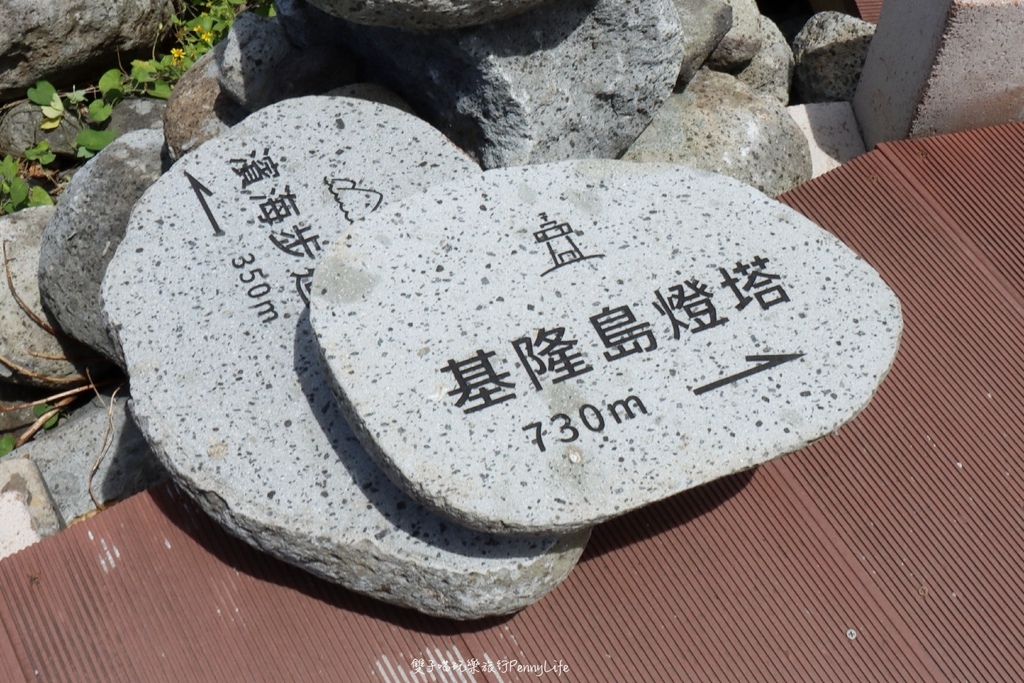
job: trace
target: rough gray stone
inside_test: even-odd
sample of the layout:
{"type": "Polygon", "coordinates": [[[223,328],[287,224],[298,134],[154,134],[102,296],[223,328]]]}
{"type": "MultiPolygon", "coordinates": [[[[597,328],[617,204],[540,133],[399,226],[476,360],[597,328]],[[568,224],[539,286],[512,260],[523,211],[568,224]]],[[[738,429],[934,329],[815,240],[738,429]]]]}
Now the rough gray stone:
{"type": "Polygon", "coordinates": [[[290,41],[278,17],[262,18],[250,12],[239,15],[225,39],[223,49],[219,51],[219,81],[222,88],[231,98],[250,111],[254,111],[281,100],[312,94],[322,94],[330,89],[351,83],[357,79],[358,68],[353,57],[342,46],[316,45],[303,49],[296,48],[290,41]]]}
{"type": "Polygon", "coordinates": [[[386,28],[360,26],[330,18],[299,2],[290,3],[289,15],[281,14],[291,35],[310,25],[333,26],[339,38],[367,63],[377,65],[376,79],[400,94],[427,120],[489,168],[571,158],[617,157],[643,129],[675,84],[683,56],[678,13],[672,0],[654,0],[638,3],[627,0],[568,0],[539,8],[510,19],[470,29],[417,34],[386,28]]]}
{"type": "Polygon", "coordinates": [[[325,255],[313,283],[310,318],[351,426],[375,459],[409,495],[460,523],[480,530],[552,533],[584,527],[798,449],[836,430],[866,406],[894,359],[902,329],[899,301],[877,273],[834,236],[791,209],[732,179],[684,167],[594,160],[496,170],[389,206],[325,255]]]}
{"type": "Polygon", "coordinates": [[[172,158],[178,159],[208,140],[220,135],[245,118],[250,112],[222,91],[219,81],[219,54],[223,49],[223,41],[198,60],[180,79],[168,101],[164,116],[164,136],[172,158]]]}
{"type": "Polygon", "coordinates": [[[138,130],[149,129],[158,129],[162,131],[164,113],[167,106],[167,101],[149,97],[131,97],[123,100],[114,106],[110,117],[109,128],[116,131],[121,135],[138,130]]]}
{"type": "Polygon", "coordinates": [[[796,91],[801,101],[807,103],[841,101],[852,101],[875,29],[875,25],[840,12],[822,12],[812,16],[794,40],[793,49],[795,60],[794,78],[796,91]]]}
{"type": "Polygon", "coordinates": [[[311,4],[327,13],[356,23],[383,26],[418,31],[433,29],[454,29],[495,22],[550,2],[552,0],[311,0],[311,4]]]}
{"type": "Polygon", "coordinates": [[[675,0],[683,32],[684,57],[675,88],[682,91],[732,26],[732,7],[724,0],[675,0]]]}
{"type": "Polygon", "coordinates": [[[223,42],[223,48],[218,51],[218,79],[222,90],[238,103],[253,112],[274,101],[273,87],[275,82],[272,76],[286,58],[296,52],[277,18],[264,18],[246,11],[237,17],[223,42]]]}
{"type": "Polygon", "coordinates": [[[812,171],[808,143],[800,129],[779,102],[760,95],[728,74],[702,69],[682,94],[673,95],[655,117],[651,124],[622,157],[627,161],[682,163],[724,174],[751,184],[767,194],[775,196],[809,179],[812,171]]]}
{"type": "Polygon", "coordinates": [[[128,413],[126,398],[120,395],[95,398],[53,429],[40,432],[30,441],[11,453],[5,460],[26,457],[36,464],[47,483],[50,492],[63,519],[70,522],[105,506],[146,489],[165,478],[166,474],[128,413]],[[90,471],[99,462],[92,480],[92,494],[90,494],[90,471]],[[109,440],[109,447],[104,451],[105,440],[109,440]]]}
{"type": "Polygon", "coordinates": [[[754,57],[761,48],[761,39],[760,12],[755,0],[726,0],[732,8],[732,25],[705,63],[708,68],[726,72],[736,72],[744,68],[754,57]]]}
{"type": "Polygon", "coordinates": [[[24,97],[26,89],[42,78],[50,79],[56,85],[67,85],[88,76],[90,71],[116,60],[119,54],[126,58],[141,50],[149,51],[169,29],[174,9],[172,0],[4,0],[0,7],[0,101],[24,97]]]}
{"type": "Polygon", "coordinates": [[[232,533],[279,558],[367,595],[437,615],[463,619],[512,612],[540,598],[566,576],[580,555],[588,534],[512,539],[470,532],[431,514],[396,489],[359,445],[337,406],[321,368],[304,301],[320,251],[360,230],[363,218],[434,183],[481,174],[474,163],[426,123],[390,107],[351,98],[310,97],[274,104],[175,164],[140,200],[104,281],[103,296],[109,321],[116,329],[132,381],[134,416],[174,480],[232,533]]]}
{"type": "Polygon", "coordinates": [[[86,348],[75,343],[57,329],[54,319],[46,313],[41,305],[38,283],[38,270],[41,238],[46,225],[53,213],[53,206],[26,209],[0,217],[0,238],[5,244],[11,278],[18,298],[50,329],[46,329],[23,310],[4,278],[0,287],[0,380],[44,388],[59,388],[74,381],[88,370],[99,377],[107,364],[86,348]]]}
{"type": "Polygon", "coordinates": [[[74,140],[83,127],[75,117],[65,116],[57,128],[49,130],[39,128],[44,119],[41,108],[34,103],[26,101],[16,105],[0,117],[0,157],[7,155],[18,157],[24,156],[24,152],[42,141],[48,142],[52,152],[74,157],[77,151],[74,140]]]}
{"type": "Polygon", "coordinates": [[[794,66],[794,59],[792,51],[781,32],[772,20],[761,16],[761,48],[747,67],[737,74],[737,79],[754,90],[777,100],[784,106],[788,105],[790,98],[790,91],[794,66]]]}
{"type": "Polygon", "coordinates": [[[43,234],[39,260],[39,287],[42,301],[64,332],[118,364],[123,364],[107,334],[100,296],[100,285],[107,266],[123,236],[134,204],[164,170],[162,131],[147,129],[120,136],[76,172],[61,198],[43,234]]]}

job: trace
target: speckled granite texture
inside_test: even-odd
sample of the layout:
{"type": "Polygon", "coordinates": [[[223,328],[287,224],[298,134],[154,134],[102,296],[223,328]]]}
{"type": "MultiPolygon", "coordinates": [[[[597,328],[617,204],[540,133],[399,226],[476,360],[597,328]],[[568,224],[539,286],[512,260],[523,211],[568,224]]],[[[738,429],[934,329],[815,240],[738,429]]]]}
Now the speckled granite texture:
{"type": "Polygon", "coordinates": [[[834,237],[794,211],[732,179],[680,166],[590,161],[496,170],[393,204],[341,238],[322,261],[313,285],[311,319],[350,423],[370,452],[405,491],[443,514],[474,528],[518,532],[563,532],[589,525],[802,447],[838,428],[865,407],[894,359],[902,328],[899,302],[877,273],[834,237]]]}
{"type": "Polygon", "coordinates": [[[264,108],[226,136],[211,141],[175,165],[142,198],[104,281],[102,295],[131,377],[134,417],[174,479],[231,532],[280,558],[363,593],[433,614],[463,619],[512,612],[540,598],[570,572],[589,533],[513,539],[471,532],[426,511],[394,487],[357,443],[328,388],[308,319],[305,290],[321,252],[364,217],[440,180],[478,177],[481,170],[442,136],[421,121],[384,105],[345,98],[302,98],[264,108]]]}

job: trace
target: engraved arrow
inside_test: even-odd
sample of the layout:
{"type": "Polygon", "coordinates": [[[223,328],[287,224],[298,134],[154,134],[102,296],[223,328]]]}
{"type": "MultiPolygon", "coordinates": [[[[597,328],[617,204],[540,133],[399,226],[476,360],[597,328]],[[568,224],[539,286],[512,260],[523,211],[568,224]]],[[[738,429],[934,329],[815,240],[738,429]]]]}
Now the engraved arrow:
{"type": "Polygon", "coordinates": [[[219,226],[204,196],[212,196],[213,192],[190,174],[186,171],[184,173],[187,178],[214,230],[214,236],[224,235],[225,233],[219,226]]]}
{"type": "Polygon", "coordinates": [[[697,395],[709,392],[753,375],[770,369],[788,362],[796,360],[804,356],[804,352],[794,354],[760,355],[750,355],[745,357],[746,362],[754,362],[760,364],[741,372],[722,378],[711,383],[697,388],[692,391],[697,395]]]}

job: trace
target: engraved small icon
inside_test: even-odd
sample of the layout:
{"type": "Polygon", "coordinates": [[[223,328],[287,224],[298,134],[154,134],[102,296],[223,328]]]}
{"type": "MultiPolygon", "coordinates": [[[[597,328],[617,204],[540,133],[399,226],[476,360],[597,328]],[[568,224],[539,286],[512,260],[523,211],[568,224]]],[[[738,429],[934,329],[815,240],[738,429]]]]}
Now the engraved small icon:
{"type": "Polygon", "coordinates": [[[549,220],[546,213],[542,213],[538,215],[543,222],[538,230],[533,232],[536,242],[546,244],[554,265],[540,275],[546,275],[561,267],[580,261],[597,258],[603,258],[605,254],[597,254],[585,255],[581,249],[573,240],[572,235],[581,235],[582,233],[575,231],[569,223],[549,220]]]}
{"type": "Polygon", "coordinates": [[[381,193],[371,189],[358,187],[356,181],[347,178],[333,179],[324,178],[324,181],[348,222],[353,224],[356,220],[364,218],[372,213],[381,205],[383,198],[381,193]]]}

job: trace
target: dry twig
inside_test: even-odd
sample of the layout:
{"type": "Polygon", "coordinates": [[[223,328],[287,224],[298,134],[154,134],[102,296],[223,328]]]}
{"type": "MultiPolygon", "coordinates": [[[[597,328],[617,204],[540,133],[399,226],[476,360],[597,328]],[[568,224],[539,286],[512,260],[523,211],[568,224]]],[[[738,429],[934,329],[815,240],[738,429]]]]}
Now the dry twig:
{"type": "Polygon", "coordinates": [[[4,240],[2,244],[3,262],[9,290],[21,309],[41,328],[56,337],[62,336],[51,326],[33,311],[27,305],[17,293],[10,270],[7,249],[8,240],[4,240]]]}
{"type": "Polygon", "coordinates": [[[70,396],[56,402],[51,409],[38,418],[19,438],[15,443],[15,449],[20,447],[28,441],[41,429],[42,429],[48,420],[56,415],[65,407],[75,400],[75,396],[70,396]]]}
{"type": "MultiPolygon", "coordinates": [[[[121,387],[121,385],[115,389],[111,395],[109,404],[107,407],[108,424],[104,434],[103,441],[100,450],[95,459],[89,474],[88,481],[88,490],[91,498],[96,508],[100,510],[104,509],[104,505],[99,501],[94,492],[93,487],[93,479],[113,439],[114,421],[114,409],[116,396],[121,387]]],[[[102,398],[97,390],[96,395],[102,403],[102,398]]]]}

